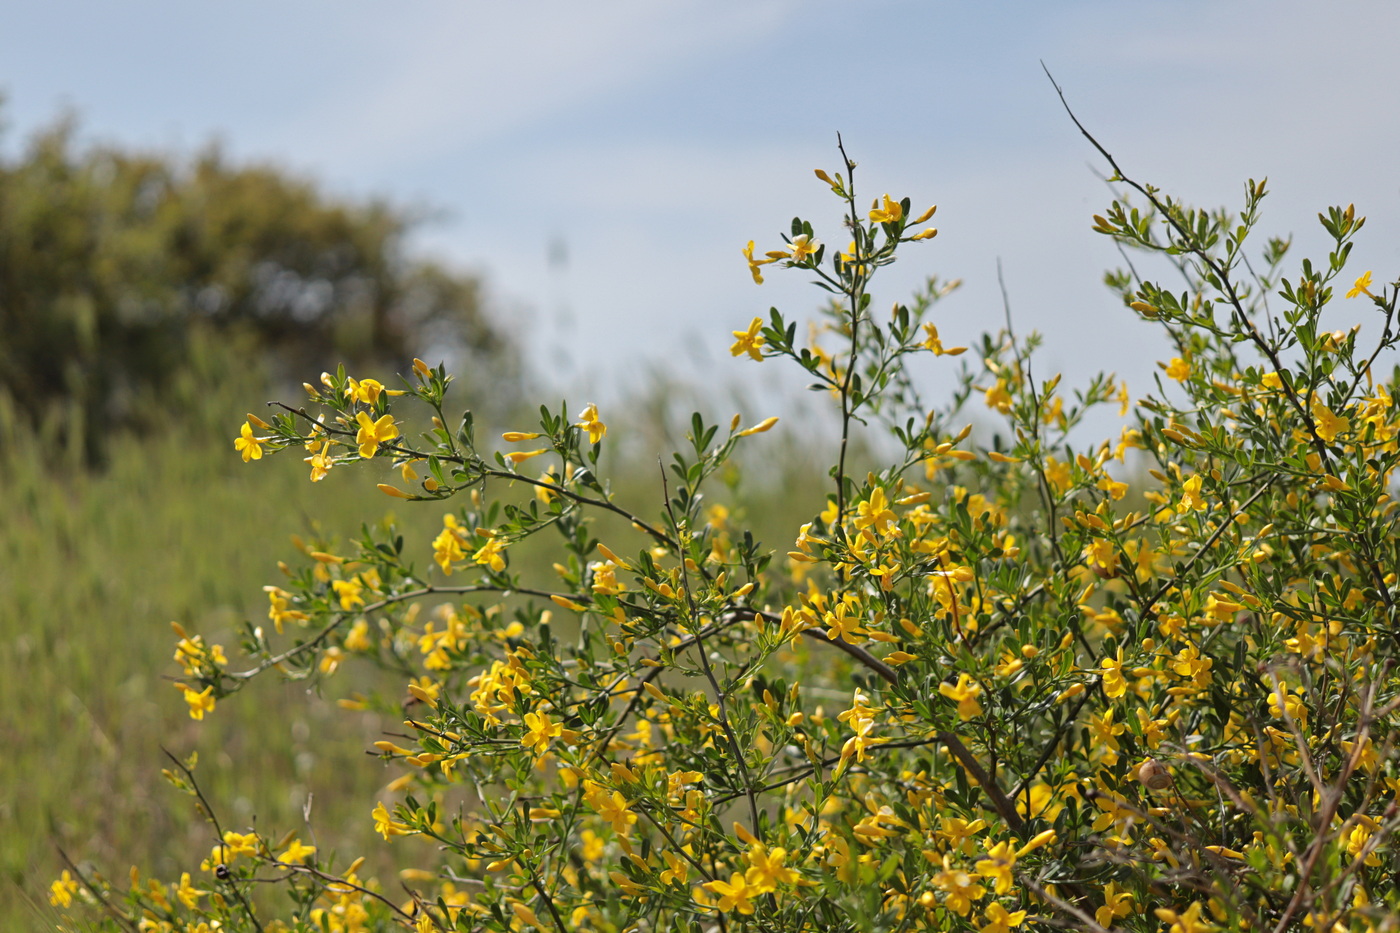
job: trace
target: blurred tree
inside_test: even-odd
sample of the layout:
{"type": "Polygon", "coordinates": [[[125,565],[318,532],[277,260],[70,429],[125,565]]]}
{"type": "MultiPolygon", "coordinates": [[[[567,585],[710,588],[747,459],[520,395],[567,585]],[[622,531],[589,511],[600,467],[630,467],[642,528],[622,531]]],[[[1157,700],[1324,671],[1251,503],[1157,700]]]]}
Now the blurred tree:
{"type": "Polygon", "coordinates": [[[486,317],[477,281],[404,254],[404,236],[419,217],[382,201],[354,202],[329,196],[311,181],[270,165],[231,165],[215,146],[192,158],[77,144],[72,120],[63,120],[35,134],[20,157],[0,160],[0,396],[7,395],[21,416],[80,450],[87,462],[101,462],[104,438],[115,429],[148,426],[169,413],[160,396],[187,368],[193,340],[211,335],[273,379],[300,378],[343,361],[370,376],[405,371],[411,355],[447,357],[498,401],[514,396],[520,362],[512,340],[486,317]]]}

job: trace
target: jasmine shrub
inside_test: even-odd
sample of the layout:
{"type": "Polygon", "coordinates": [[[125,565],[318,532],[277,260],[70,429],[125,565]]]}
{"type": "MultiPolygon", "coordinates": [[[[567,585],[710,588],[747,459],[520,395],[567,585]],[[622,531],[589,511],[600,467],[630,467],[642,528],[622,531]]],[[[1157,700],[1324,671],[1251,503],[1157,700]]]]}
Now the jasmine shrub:
{"type": "Polygon", "coordinates": [[[839,232],[796,219],[781,238],[743,250],[756,283],[777,272],[811,276],[828,300],[810,334],[778,309],[734,332],[734,355],[800,366],[836,411],[829,494],[777,550],[761,545],[724,505],[726,473],[739,446],[762,445],[775,420],[690,421],[687,445],[664,464],[645,509],[621,504],[599,463],[620,429],[592,404],[541,408],[538,424],[491,439],[443,402],[452,375],[416,360],[399,388],[337,372],[306,386],[307,400],[243,424],[235,447],[245,461],[302,458],[312,481],[369,460],[398,470],[381,491],[443,514],[433,541],[370,533],[349,545],[307,544],[268,589],[268,618],[246,626],[239,660],[193,631],[177,632],[182,694],[194,719],[215,717],[245,683],[264,675],[335,684],[366,660],[401,677],[402,695],[348,695],[341,705],[393,712],[404,724],[373,749],[400,774],[364,812],[405,866],[398,878],[362,878],[359,853],[321,853],[309,835],[225,825],[185,759],[166,772],[211,818],[211,851],[180,878],[115,884],[75,865],[52,885],[51,900],[70,928],[178,931],[538,931],[1153,930],[1394,930],[1397,911],[1397,678],[1396,389],[1396,288],[1363,275],[1345,292],[1361,323],[1335,333],[1319,329],[1363,221],[1350,206],[1322,213],[1330,255],[1284,270],[1289,241],[1256,235],[1266,183],[1249,181],[1239,215],[1197,210],[1127,177],[1103,148],[1122,192],[1094,229],[1160,261],[1172,287],[1130,271],[1109,275],[1130,311],[1167,333],[1176,352],[1152,385],[1132,387],[1108,373],[1075,390],[1031,373],[1032,334],[986,333],[973,348],[945,346],[933,317],[951,287],[937,282],[893,307],[873,296],[880,269],[937,234],[907,198],[857,196],[853,161],[815,173],[846,212],[839,232]],[[897,452],[881,470],[856,474],[849,453],[860,431],[884,437],[897,452]],[[1130,418],[1117,436],[1081,446],[1070,433],[1101,405],[1130,418]],[[958,387],[941,406],[920,400],[915,369],[953,367],[958,387]],[[554,556],[542,563],[517,557],[542,540],[554,556]],[[973,436],[971,422],[989,412],[998,426],[973,436]]]}

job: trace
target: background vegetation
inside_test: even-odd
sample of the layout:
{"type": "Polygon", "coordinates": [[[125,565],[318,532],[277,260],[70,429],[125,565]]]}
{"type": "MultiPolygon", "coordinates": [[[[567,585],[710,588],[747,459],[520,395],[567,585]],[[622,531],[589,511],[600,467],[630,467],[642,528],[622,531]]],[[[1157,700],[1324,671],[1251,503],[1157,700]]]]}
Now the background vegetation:
{"type": "Polygon", "coordinates": [[[417,218],[405,209],[379,202],[358,203],[332,197],[309,181],[268,165],[231,165],[215,147],[192,159],[77,144],[72,123],[61,122],[34,137],[21,157],[0,164],[0,386],[26,423],[79,450],[89,462],[101,462],[113,428],[149,428],[183,406],[193,340],[207,334],[238,343],[247,366],[283,379],[344,364],[395,367],[417,352],[448,354],[507,399],[518,386],[517,357],[504,331],[484,316],[477,282],[406,254],[402,240],[417,218]]]}

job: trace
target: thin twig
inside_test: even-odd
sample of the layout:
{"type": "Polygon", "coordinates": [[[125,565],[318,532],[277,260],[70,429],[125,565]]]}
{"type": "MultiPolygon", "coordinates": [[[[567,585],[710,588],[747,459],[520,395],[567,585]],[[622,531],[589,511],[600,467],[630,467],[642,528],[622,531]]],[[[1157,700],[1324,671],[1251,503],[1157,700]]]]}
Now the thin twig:
{"type": "MultiPolygon", "coordinates": [[[[221,862],[226,862],[224,834],[214,809],[205,796],[191,769],[175,755],[162,746],[162,751],[184,775],[209,820],[213,825],[218,836],[221,862]]],[[[227,884],[243,908],[249,920],[258,933],[262,933],[263,929],[244,893],[231,874],[221,877],[216,869],[216,879],[227,884]]]]}
{"type": "Polygon", "coordinates": [[[865,264],[860,261],[862,250],[869,245],[863,243],[863,232],[855,202],[854,172],[856,165],[847,154],[841,136],[837,133],[838,147],[847,171],[847,200],[855,253],[857,260],[846,295],[850,303],[851,325],[850,354],[845,375],[840,388],[841,414],[841,437],[836,475],[837,493],[837,511],[834,525],[839,529],[843,527],[846,504],[845,490],[846,478],[845,466],[849,443],[850,424],[853,413],[850,403],[850,392],[858,361],[858,339],[861,310],[860,306],[865,284],[865,264]]]}
{"type": "Polygon", "coordinates": [[[137,927],[118,911],[99,890],[88,881],[74,861],[70,858],[61,846],[55,844],[55,848],[61,860],[81,885],[104,909],[119,925],[133,933],[137,933],[137,927]]]}

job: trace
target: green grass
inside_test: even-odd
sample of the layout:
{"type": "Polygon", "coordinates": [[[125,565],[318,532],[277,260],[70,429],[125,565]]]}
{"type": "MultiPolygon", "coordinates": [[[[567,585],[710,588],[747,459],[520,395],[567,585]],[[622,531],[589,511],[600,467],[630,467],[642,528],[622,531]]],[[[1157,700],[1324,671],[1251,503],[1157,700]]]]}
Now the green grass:
{"type": "MultiPolygon", "coordinates": [[[[226,700],[202,723],[192,722],[174,682],[172,619],[228,650],[232,668],[238,668],[237,632],[245,620],[266,621],[265,584],[280,580],[276,562],[298,556],[288,538],[293,533],[343,539],[391,511],[424,565],[445,508],[390,501],[373,487],[388,477],[373,467],[343,467],[313,486],[295,452],[244,465],[231,442],[247,404],[263,395],[252,380],[224,373],[218,398],[184,398],[185,407],[198,409],[165,434],[114,439],[107,469],[89,474],[44,457],[46,446],[13,427],[0,409],[0,500],[7,504],[0,525],[0,711],[0,930],[51,930],[45,889],[62,868],[58,847],[84,867],[123,880],[131,867],[168,881],[196,867],[214,843],[214,834],[187,799],[161,779],[165,748],[182,757],[198,750],[200,784],[228,828],[256,827],[271,837],[299,828],[342,863],[369,853],[369,868],[388,871],[394,852],[410,858],[402,843],[387,856],[368,816],[386,783],[399,775],[365,752],[398,723],[337,708],[334,699],[365,688],[366,668],[349,665],[324,684],[324,697],[267,675],[226,700]],[[311,830],[302,824],[308,796],[312,796],[311,830]]],[[[746,501],[733,501],[721,483],[711,493],[780,554],[789,547],[797,525],[822,508],[826,481],[806,447],[776,432],[763,438],[759,486],[746,501]]],[[[646,514],[657,514],[661,500],[656,454],[663,445],[658,426],[614,414],[613,432],[626,435],[637,464],[613,484],[620,498],[646,514]]],[[[517,555],[548,575],[549,542],[532,542],[517,555]]]]}

